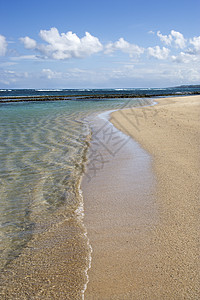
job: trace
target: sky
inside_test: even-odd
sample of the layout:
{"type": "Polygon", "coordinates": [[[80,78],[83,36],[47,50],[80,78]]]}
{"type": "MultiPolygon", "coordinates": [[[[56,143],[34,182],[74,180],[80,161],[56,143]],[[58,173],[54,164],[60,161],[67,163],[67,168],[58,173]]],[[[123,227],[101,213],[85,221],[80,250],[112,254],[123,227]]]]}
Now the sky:
{"type": "Polygon", "coordinates": [[[49,89],[64,88],[157,88],[188,84],[200,84],[200,0],[170,0],[166,1],[150,0],[92,0],[39,0],[30,1],[20,0],[0,0],[0,89],[23,88],[49,89]]]}

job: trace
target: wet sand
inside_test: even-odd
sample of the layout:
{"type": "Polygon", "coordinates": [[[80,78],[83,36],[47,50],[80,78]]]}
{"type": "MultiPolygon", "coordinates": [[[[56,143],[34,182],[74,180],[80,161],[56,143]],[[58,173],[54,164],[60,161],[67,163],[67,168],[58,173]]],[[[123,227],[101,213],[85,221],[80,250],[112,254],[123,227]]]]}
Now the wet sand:
{"type": "Polygon", "coordinates": [[[199,188],[200,116],[200,96],[160,99],[157,106],[130,109],[114,112],[111,116],[112,123],[119,129],[136,140],[146,152],[127,142],[115,155],[109,156],[105,149],[105,138],[103,144],[94,136],[91,149],[101,149],[101,153],[107,162],[100,166],[96,173],[89,177],[85,176],[82,185],[85,209],[85,218],[84,222],[87,228],[89,240],[93,250],[91,268],[88,273],[89,281],[85,295],[85,299],[199,299],[200,295],[199,226],[199,188]]]}

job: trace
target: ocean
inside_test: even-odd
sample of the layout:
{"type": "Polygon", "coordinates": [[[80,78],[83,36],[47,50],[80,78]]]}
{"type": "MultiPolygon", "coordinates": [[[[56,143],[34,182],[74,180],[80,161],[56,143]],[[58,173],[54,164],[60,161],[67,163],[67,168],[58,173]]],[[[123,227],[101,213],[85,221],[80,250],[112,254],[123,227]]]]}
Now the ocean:
{"type": "Polygon", "coordinates": [[[87,156],[90,139],[93,134],[91,124],[97,114],[107,111],[130,107],[152,104],[154,100],[145,97],[177,94],[182,95],[199,92],[200,88],[178,87],[180,88],[155,89],[71,90],[0,90],[0,238],[1,242],[0,247],[0,273],[2,292],[2,297],[8,299],[44,299],[57,297],[52,288],[48,298],[45,291],[41,292],[41,280],[44,272],[49,272],[49,281],[45,287],[52,286],[56,276],[66,292],[62,297],[60,293],[58,299],[81,299],[88,281],[87,270],[90,265],[91,250],[83,220],[84,212],[84,202],[80,188],[81,179],[87,166],[87,156]],[[32,287],[32,282],[35,278],[36,273],[38,280],[32,287]],[[36,97],[46,97],[44,102],[42,98],[36,97]],[[53,275],[51,271],[57,269],[53,275]],[[51,261],[47,260],[49,254],[51,261]],[[58,258],[58,248],[60,253],[58,258]]]}

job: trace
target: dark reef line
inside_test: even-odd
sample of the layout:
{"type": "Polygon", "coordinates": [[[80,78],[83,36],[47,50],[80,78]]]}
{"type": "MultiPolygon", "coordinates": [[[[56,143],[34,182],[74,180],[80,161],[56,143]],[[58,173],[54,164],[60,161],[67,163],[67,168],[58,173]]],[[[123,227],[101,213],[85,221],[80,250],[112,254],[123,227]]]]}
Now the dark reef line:
{"type": "Polygon", "coordinates": [[[192,92],[175,93],[153,94],[111,94],[81,95],[76,96],[72,95],[61,95],[59,96],[55,95],[49,96],[51,95],[41,96],[20,96],[14,97],[16,96],[4,97],[0,97],[0,103],[4,103],[25,102],[37,102],[42,101],[40,102],[49,101],[53,101],[70,100],[74,101],[75,100],[85,100],[102,99],[123,98],[151,98],[160,97],[175,96],[196,95],[200,95],[200,91],[196,91],[192,92]]]}

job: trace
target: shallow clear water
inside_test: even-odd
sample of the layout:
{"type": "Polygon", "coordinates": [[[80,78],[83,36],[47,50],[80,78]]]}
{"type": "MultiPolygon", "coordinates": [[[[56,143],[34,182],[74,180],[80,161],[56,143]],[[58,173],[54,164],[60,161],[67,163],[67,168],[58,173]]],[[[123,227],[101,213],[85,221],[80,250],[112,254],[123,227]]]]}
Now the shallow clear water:
{"type": "Polygon", "coordinates": [[[113,99],[115,100],[73,101],[40,102],[9,104],[1,104],[0,109],[0,206],[0,234],[1,244],[0,248],[1,256],[0,265],[1,271],[11,261],[19,255],[26,244],[35,234],[46,229],[49,226],[38,226],[44,219],[47,225],[58,209],[64,208],[65,212],[65,218],[70,218],[80,205],[79,188],[79,183],[84,167],[83,163],[85,159],[86,151],[88,145],[86,141],[90,131],[88,117],[102,111],[119,108],[127,106],[133,106],[148,102],[148,100],[113,99]]]}
{"type": "MultiPolygon", "coordinates": [[[[89,265],[90,249],[82,220],[83,208],[83,201],[79,187],[81,177],[83,173],[87,155],[88,142],[91,131],[90,122],[99,112],[152,103],[150,99],[138,99],[104,99],[46,102],[26,102],[7,104],[0,104],[0,256],[0,274],[3,293],[1,298],[12,299],[30,299],[26,294],[27,288],[31,286],[32,278],[38,277],[38,282],[41,280],[39,276],[40,268],[42,279],[45,271],[47,280],[51,283],[45,290],[51,291],[54,285],[53,271],[56,269],[61,277],[60,284],[68,291],[69,299],[80,298],[87,282],[87,269],[89,265]],[[16,294],[16,284],[19,284],[19,294],[16,294]],[[45,260],[51,250],[49,257],[51,264],[45,260]],[[59,257],[56,248],[63,251],[59,257]],[[30,277],[30,282],[27,283],[26,279],[30,277]],[[65,269],[65,276],[61,275],[65,269]],[[55,247],[55,253],[51,249],[55,247]]],[[[30,294],[38,298],[37,290],[42,291],[35,282],[34,288],[30,288],[30,294]]],[[[11,91],[12,96],[21,96],[22,91],[11,91]]],[[[44,299],[48,299],[53,296],[50,294],[44,299]]],[[[25,95],[29,95],[30,91],[26,90],[25,95]]],[[[63,298],[59,294],[58,299],[63,298]]],[[[63,300],[67,299],[65,294],[63,300]]]]}
{"type": "Polygon", "coordinates": [[[0,153],[0,203],[1,207],[0,220],[1,227],[0,231],[1,237],[1,268],[11,258],[16,256],[32,234],[36,218],[42,214],[51,212],[64,203],[69,207],[76,206],[75,187],[77,178],[81,175],[81,163],[83,151],[85,144],[85,139],[89,132],[87,126],[82,122],[75,120],[81,114],[77,106],[67,102],[63,104],[56,103],[22,104],[1,106],[0,111],[1,115],[0,122],[0,138],[1,142],[0,153]]]}
{"type": "Polygon", "coordinates": [[[83,213],[83,201],[80,189],[80,182],[87,159],[87,152],[91,130],[91,122],[99,112],[129,107],[152,104],[152,100],[144,99],[113,99],[93,100],[19,103],[5,104],[0,104],[0,237],[1,241],[0,251],[1,255],[0,270],[2,296],[11,299],[26,299],[30,296],[37,298],[44,288],[41,282],[45,282],[46,287],[44,293],[50,293],[40,299],[48,299],[55,296],[61,299],[81,299],[87,284],[87,270],[90,263],[91,249],[87,237],[86,230],[82,221],[83,213]],[[54,285],[59,285],[58,290],[60,294],[54,294],[54,285]],[[33,286],[32,281],[36,281],[33,286]]]}

